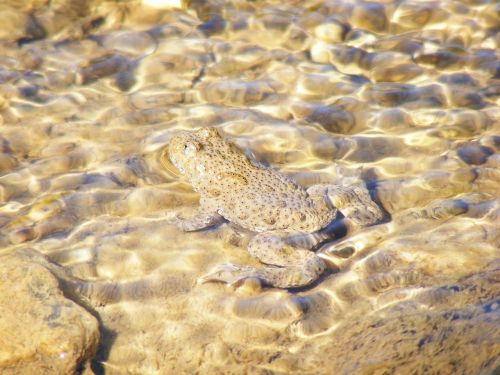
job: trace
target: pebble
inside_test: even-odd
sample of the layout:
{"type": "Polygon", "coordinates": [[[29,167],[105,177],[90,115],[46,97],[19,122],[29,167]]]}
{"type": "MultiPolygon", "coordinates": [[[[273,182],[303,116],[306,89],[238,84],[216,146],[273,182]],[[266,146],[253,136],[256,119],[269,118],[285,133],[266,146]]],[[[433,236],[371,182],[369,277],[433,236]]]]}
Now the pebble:
{"type": "Polygon", "coordinates": [[[354,149],[348,156],[349,160],[350,160],[362,163],[371,163],[387,157],[398,155],[403,148],[403,143],[398,140],[382,137],[373,137],[355,136],[353,139],[357,145],[354,149]]]}
{"type": "Polygon", "coordinates": [[[386,15],[386,11],[385,6],[381,4],[365,2],[366,3],[360,3],[353,7],[352,16],[352,22],[354,26],[359,28],[368,30],[374,32],[382,32],[386,31],[389,25],[389,22],[386,15]]]}
{"type": "Polygon", "coordinates": [[[129,62],[125,57],[118,55],[112,55],[96,61],[92,61],[88,63],[88,65],[81,68],[77,77],[79,83],[84,84],[88,84],[92,82],[101,78],[109,76],[124,70],[128,68],[129,62]]]}
{"type": "Polygon", "coordinates": [[[465,162],[472,165],[479,165],[483,164],[487,161],[488,157],[492,155],[494,152],[491,148],[477,144],[467,144],[460,147],[457,151],[458,156],[465,162]]]}
{"type": "MultiPolygon", "coordinates": [[[[7,153],[0,153],[0,173],[12,170],[13,169],[18,165],[18,163],[14,156],[7,153]]],[[[0,125],[1,127],[1,122],[0,125]]]]}
{"type": "Polygon", "coordinates": [[[431,53],[420,54],[415,57],[415,61],[420,64],[433,66],[439,69],[457,69],[462,68],[466,65],[466,60],[464,56],[458,54],[450,51],[442,50],[437,52],[431,53]]]}
{"type": "Polygon", "coordinates": [[[253,105],[263,100],[269,95],[277,92],[277,88],[273,81],[257,81],[249,82],[238,80],[224,80],[226,81],[214,82],[203,87],[203,98],[210,103],[219,103],[227,105],[253,105]]]}
{"type": "Polygon", "coordinates": [[[337,21],[333,20],[330,22],[326,22],[319,25],[314,28],[314,33],[315,37],[327,43],[339,43],[344,39],[347,32],[348,28],[347,26],[337,21]]]}
{"type": "Polygon", "coordinates": [[[155,93],[147,94],[142,93],[140,94],[135,94],[129,97],[129,102],[131,106],[137,109],[141,109],[159,107],[180,103],[184,102],[184,96],[182,92],[166,92],[164,91],[160,94],[153,94],[155,93]]]}
{"type": "Polygon", "coordinates": [[[451,74],[444,74],[438,77],[438,81],[448,85],[459,86],[459,87],[455,88],[459,90],[465,87],[469,87],[476,88],[478,85],[478,81],[472,77],[470,73],[453,73],[451,74]]]}
{"type": "Polygon", "coordinates": [[[410,85],[384,83],[378,83],[369,86],[363,93],[366,98],[374,101],[378,104],[385,107],[392,107],[399,106],[410,101],[416,100],[418,97],[414,86],[410,85]]]}
{"type": "Polygon", "coordinates": [[[475,109],[482,109],[487,105],[482,96],[476,92],[471,90],[451,88],[449,91],[449,95],[450,101],[455,107],[459,107],[475,109]]]}
{"type": "Polygon", "coordinates": [[[171,110],[167,108],[147,108],[132,112],[126,115],[124,119],[126,123],[133,125],[146,125],[169,121],[176,117],[175,113],[171,110]]]}
{"type": "Polygon", "coordinates": [[[430,2],[402,2],[395,10],[392,21],[410,29],[419,29],[430,23],[434,23],[442,21],[450,16],[448,12],[440,7],[436,6],[430,2]]]}
{"type": "Polygon", "coordinates": [[[117,88],[121,91],[128,91],[132,89],[137,82],[134,71],[131,69],[127,70],[118,72],[115,76],[115,83],[117,88]]]}
{"type": "Polygon", "coordinates": [[[378,128],[384,130],[396,130],[401,129],[401,130],[413,127],[415,125],[411,116],[407,111],[397,108],[391,108],[382,111],[376,116],[375,125],[378,128]]]}
{"type": "Polygon", "coordinates": [[[378,82],[403,82],[411,80],[421,75],[425,70],[419,66],[415,64],[401,64],[390,66],[384,66],[384,64],[380,64],[372,69],[370,73],[373,81],[378,82]]]}
{"type": "Polygon", "coordinates": [[[156,47],[156,44],[151,35],[145,32],[138,32],[127,30],[117,31],[105,36],[101,44],[107,49],[116,51],[116,53],[135,55],[143,55],[152,53],[156,47]]]}
{"type": "Polygon", "coordinates": [[[225,20],[219,15],[217,14],[213,14],[209,17],[211,18],[205,22],[199,26],[198,25],[198,30],[202,31],[205,35],[210,36],[216,35],[221,33],[224,31],[226,24],[225,20]]]}
{"type": "Polygon", "coordinates": [[[330,132],[343,134],[347,134],[354,127],[355,121],[354,116],[350,112],[342,110],[340,108],[333,106],[317,106],[305,117],[306,121],[319,123],[321,125],[330,132]]]}

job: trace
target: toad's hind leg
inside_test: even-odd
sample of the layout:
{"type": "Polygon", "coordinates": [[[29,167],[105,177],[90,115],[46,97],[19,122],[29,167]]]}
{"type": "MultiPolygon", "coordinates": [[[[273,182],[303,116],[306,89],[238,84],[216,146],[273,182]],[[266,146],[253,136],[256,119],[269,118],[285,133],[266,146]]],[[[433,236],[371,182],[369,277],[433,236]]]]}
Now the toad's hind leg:
{"type": "Polygon", "coordinates": [[[280,288],[291,288],[307,286],[316,280],[326,269],[326,263],[313,252],[306,249],[312,247],[323,239],[321,234],[301,234],[290,237],[290,233],[272,232],[256,235],[250,242],[248,248],[250,254],[256,257],[266,265],[258,268],[247,266],[223,265],[219,266],[208,275],[204,276],[200,281],[222,281],[233,285],[244,278],[257,278],[267,285],[280,288]]]}
{"type": "Polygon", "coordinates": [[[332,202],[344,216],[350,219],[359,225],[371,225],[379,222],[384,219],[384,213],[380,207],[372,200],[368,191],[364,186],[351,186],[347,187],[336,185],[328,185],[328,197],[332,202]]]}
{"type": "Polygon", "coordinates": [[[372,200],[368,191],[364,186],[349,186],[347,187],[339,185],[326,185],[327,197],[330,201],[332,205],[336,207],[347,218],[359,225],[364,226],[371,225],[383,221],[385,215],[382,209],[372,200]]]}

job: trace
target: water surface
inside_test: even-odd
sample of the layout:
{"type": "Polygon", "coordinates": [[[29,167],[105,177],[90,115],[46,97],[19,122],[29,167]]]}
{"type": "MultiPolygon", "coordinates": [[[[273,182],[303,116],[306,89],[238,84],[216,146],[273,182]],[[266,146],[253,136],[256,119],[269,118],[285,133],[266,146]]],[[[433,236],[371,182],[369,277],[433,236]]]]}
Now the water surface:
{"type": "Polygon", "coordinates": [[[491,374],[500,364],[500,225],[500,119],[499,4],[493,1],[231,1],[189,2],[173,8],[159,2],[67,2],[8,2],[0,6],[0,253],[32,248],[65,270],[75,289],[98,313],[106,330],[92,367],[96,373],[117,374],[491,374]],[[236,290],[214,283],[196,285],[196,279],[220,263],[259,265],[241,246],[247,235],[228,223],[197,233],[182,233],[168,222],[176,214],[194,212],[198,197],[173,169],[164,167],[158,158],[174,131],[214,125],[251,156],[286,173],[305,186],[321,183],[353,184],[364,181],[392,219],[386,223],[359,230],[325,244],[319,251],[332,268],[313,287],[302,290],[261,289],[251,281],[236,290]]]}

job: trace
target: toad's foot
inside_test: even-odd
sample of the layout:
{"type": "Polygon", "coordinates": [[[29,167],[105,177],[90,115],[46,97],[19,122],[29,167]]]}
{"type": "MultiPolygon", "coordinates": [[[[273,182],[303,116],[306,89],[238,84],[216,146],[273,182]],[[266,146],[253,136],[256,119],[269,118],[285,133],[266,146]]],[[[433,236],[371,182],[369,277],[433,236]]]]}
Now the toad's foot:
{"type": "Polygon", "coordinates": [[[185,232],[189,232],[201,230],[210,227],[219,223],[223,221],[222,217],[216,213],[211,213],[199,212],[194,216],[186,218],[181,216],[175,216],[174,218],[170,219],[170,223],[174,225],[181,230],[185,232]]]}
{"type": "Polygon", "coordinates": [[[223,282],[232,285],[236,284],[240,280],[250,277],[250,275],[245,276],[241,275],[242,271],[243,271],[242,267],[237,266],[232,264],[220,264],[214,268],[207,274],[197,279],[197,283],[201,284],[214,281],[217,282],[223,282]]]}
{"type": "Polygon", "coordinates": [[[255,278],[260,280],[263,284],[279,288],[290,288],[307,286],[318,278],[327,267],[321,258],[315,256],[303,267],[287,267],[265,266],[261,268],[257,268],[249,266],[241,266],[230,264],[222,264],[216,267],[208,274],[198,278],[197,282],[201,284],[214,281],[227,283],[229,285],[234,286],[249,278],[255,278]]]}

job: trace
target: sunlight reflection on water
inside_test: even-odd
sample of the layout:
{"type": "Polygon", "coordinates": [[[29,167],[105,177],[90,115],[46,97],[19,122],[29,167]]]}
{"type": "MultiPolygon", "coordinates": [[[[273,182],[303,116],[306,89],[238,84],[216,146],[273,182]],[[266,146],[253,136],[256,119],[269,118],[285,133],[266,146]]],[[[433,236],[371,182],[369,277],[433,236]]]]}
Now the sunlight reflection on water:
{"type": "Polygon", "coordinates": [[[77,281],[72,286],[93,305],[106,327],[117,334],[94,359],[110,373],[251,373],[338,374],[427,373],[489,374],[500,363],[498,298],[499,256],[500,130],[498,4],[492,1],[367,2],[333,1],[279,2],[81,2],[61,1],[47,9],[35,1],[30,7],[14,0],[0,6],[0,149],[0,254],[30,247],[60,266],[77,281]],[[218,284],[195,284],[196,279],[220,263],[259,265],[244,249],[248,234],[227,223],[202,232],[184,233],[167,223],[172,216],[194,212],[198,197],[162,155],[174,131],[214,125],[249,156],[286,173],[306,187],[318,183],[354,184],[364,181],[392,219],[326,243],[317,252],[332,268],[312,288],[296,291],[264,289],[250,279],[237,291],[218,284]]]}

